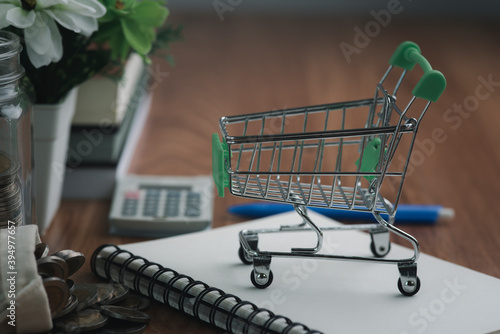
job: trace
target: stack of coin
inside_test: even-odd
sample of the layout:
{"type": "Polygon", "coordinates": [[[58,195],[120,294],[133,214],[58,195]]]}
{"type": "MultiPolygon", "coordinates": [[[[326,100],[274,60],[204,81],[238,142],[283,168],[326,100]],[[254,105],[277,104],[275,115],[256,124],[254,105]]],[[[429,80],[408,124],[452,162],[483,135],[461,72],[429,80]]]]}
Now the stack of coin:
{"type": "Polygon", "coordinates": [[[63,250],[48,256],[48,247],[44,244],[38,244],[35,253],[37,258],[38,270],[43,279],[50,305],[54,328],[51,333],[78,333],[90,331],[95,334],[118,333],[140,334],[145,330],[150,319],[149,315],[141,311],[150,305],[150,300],[143,296],[133,293],[124,285],[116,283],[98,283],[94,284],[82,283],[74,283],[69,277],[77,271],[83,264],[85,260],[83,254],[70,250],[63,250]]]}
{"type": "Polygon", "coordinates": [[[21,224],[23,218],[22,203],[22,194],[17,175],[20,167],[19,163],[10,157],[7,153],[0,151],[0,228],[5,228],[9,226],[9,220],[17,226],[21,224]]]}

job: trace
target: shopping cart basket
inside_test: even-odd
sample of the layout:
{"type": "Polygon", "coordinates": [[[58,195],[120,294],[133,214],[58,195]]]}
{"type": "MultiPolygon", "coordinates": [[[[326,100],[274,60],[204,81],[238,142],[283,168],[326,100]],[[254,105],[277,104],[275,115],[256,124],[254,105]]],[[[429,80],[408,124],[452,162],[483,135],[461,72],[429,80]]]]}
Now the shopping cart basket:
{"type": "Polygon", "coordinates": [[[405,41],[396,49],[389,62],[390,66],[378,84],[373,98],[354,101],[226,117],[220,118],[221,143],[217,134],[213,134],[213,176],[220,196],[224,196],[224,188],[228,187],[233,195],[244,197],[292,204],[302,221],[299,225],[283,226],[276,229],[244,230],[239,233],[240,248],[239,255],[244,264],[254,264],[250,279],[256,288],[265,288],[271,284],[273,277],[270,267],[271,257],[309,257],[323,259],[362,261],[397,264],[399,272],[398,287],[401,293],[408,296],[416,294],[420,287],[420,280],[417,275],[417,260],[419,256],[419,244],[414,237],[393,225],[397,207],[415,139],[420,123],[431,102],[436,102],[445,88],[446,81],[443,75],[432,68],[415,43],[405,41]],[[347,229],[364,230],[370,232],[372,256],[352,256],[325,254],[321,252],[324,231],[347,229]],[[306,206],[371,212],[378,223],[337,226],[318,227],[308,216],[306,206]],[[316,233],[316,246],[308,248],[292,248],[290,252],[265,251],[258,248],[259,234],[284,232],[303,231],[316,233]],[[419,64],[424,73],[410,94],[406,93],[408,102],[404,108],[397,107],[396,96],[408,71],[413,69],[415,64],[419,64]],[[396,259],[383,258],[390,250],[390,232],[405,239],[413,246],[413,254],[410,258],[396,259]],[[385,86],[391,82],[392,92],[387,91],[385,86]]]}

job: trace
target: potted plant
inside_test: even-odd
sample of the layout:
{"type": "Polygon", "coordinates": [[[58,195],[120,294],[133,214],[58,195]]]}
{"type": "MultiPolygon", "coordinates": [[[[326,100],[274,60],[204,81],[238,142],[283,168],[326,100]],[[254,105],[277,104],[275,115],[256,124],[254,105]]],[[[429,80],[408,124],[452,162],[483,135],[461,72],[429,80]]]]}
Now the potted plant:
{"type": "Polygon", "coordinates": [[[179,38],[181,27],[175,27],[165,23],[169,13],[164,1],[160,0],[0,0],[0,28],[13,32],[21,37],[23,48],[21,55],[21,61],[26,73],[23,84],[34,102],[34,143],[36,182],[37,222],[41,231],[48,226],[54,215],[60,202],[71,120],[74,112],[78,85],[100,73],[117,76],[131,52],[139,54],[145,62],[150,63],[149,55],[156,51],[166,50],[169,43],[179,38]]]}

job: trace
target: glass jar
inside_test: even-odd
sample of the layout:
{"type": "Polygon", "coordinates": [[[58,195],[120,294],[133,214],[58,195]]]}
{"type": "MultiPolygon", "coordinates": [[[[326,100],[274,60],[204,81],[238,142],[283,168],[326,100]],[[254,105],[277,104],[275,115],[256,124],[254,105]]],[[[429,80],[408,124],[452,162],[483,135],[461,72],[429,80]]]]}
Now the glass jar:
{"type": "Polygon", "coordinates": [[[32,177],[33,162],[32,141],[32,107],[29,99],[20,86],[21,79],[24,75],[24,70],[20,63],[20,53],[22,49],[19,37],[12,33],[0,30],[0,228],[4,228],[35,223],[32,177]]]}

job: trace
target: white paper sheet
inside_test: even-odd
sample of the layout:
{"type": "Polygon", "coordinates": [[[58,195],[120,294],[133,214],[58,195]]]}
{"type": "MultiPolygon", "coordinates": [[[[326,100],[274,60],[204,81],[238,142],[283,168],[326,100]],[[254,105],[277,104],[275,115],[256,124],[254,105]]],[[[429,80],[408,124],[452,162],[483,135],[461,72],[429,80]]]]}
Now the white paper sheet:
{"type": "MultiPolygon", "coordinates": [[[[242,264],[237,255],[239,246],[238,234],[241,229],[266,228],[301,222],[295,211],[249,222],[186,235],[119,246],[138,255],[230,293],[308,326],[326,333],[393,333],[397,334],[416,333],[489,333],[500,329],[500,280],[496,278],[423,254],[418,259],[418,272],[422,285],[416,296],[408,297],[402,296],[397,287],[399,273],[396,264],[387,264],[292,258],[272,258],[271,269],[274,274],[274,282],[266,289],[255,289],[250,280],[251,266],[242,264]]],[[[324,253],[338,253],[352,255],[371,255],[369,234],[356,231],[325,232],[324,253]]],[[[258,246],[262,250],[287,250],[291,247],[315,246],[314,233],[284,233],[261,235],[258,246]]],[[[408,257],[413,251],[392,243],[390,258],[408,257]]],[[[310,216],[320,226],[340,224],[311,211],[310,216]]]]}

